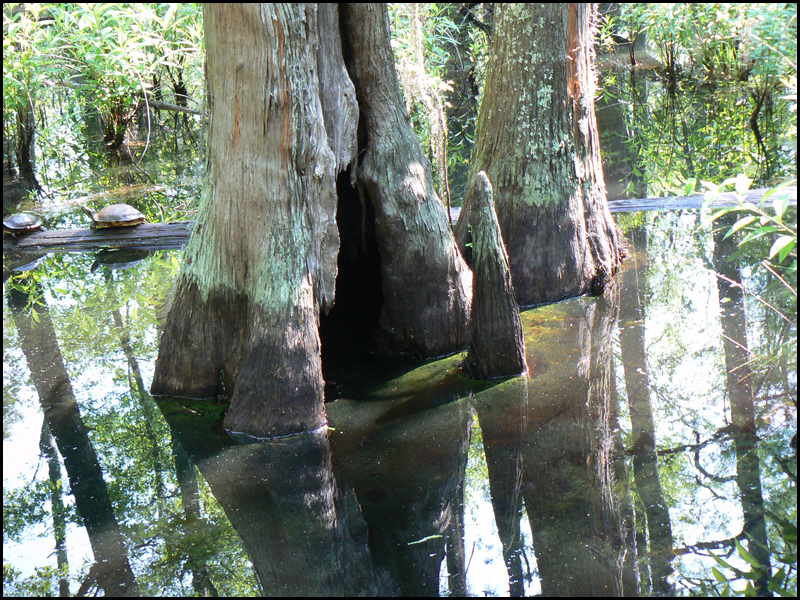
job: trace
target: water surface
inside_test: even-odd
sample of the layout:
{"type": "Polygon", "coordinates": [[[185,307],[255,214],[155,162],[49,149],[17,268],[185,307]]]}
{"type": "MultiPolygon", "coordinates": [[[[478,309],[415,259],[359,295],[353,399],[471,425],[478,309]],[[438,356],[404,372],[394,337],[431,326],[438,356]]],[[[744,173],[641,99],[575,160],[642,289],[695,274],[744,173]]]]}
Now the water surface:
{"type": "MultiPolygon", "coordinates": [[[[374,355],[326,365],[328,431],[253,445],[232,440],[219,425],[226,406],[213,401],[154,401],[147,393],[180,253],[161,252],[133,265],[100,265],[92,272],[93,256],[56,254],[27,272],[10,274],[4,285],[4,594],[84,593],[170,595],[396,594],[403,595],[632,595],[720,593],[714,567],[742,591],[746,581],[710,558],[711,552],[744,572],[757,571],[736,551],[735,538],[767,573],[776,574],[796,540],[796,346],[777,360],[765,362],[796,327],[796,310],[787,320],[718,276],[742,280],[747,289],[764,295],[771,282],[743,256],[737,264],[722,260],[734,251],[721,237],[699,227],[698,215],[687,211],[624,216],[631,252],[613,288],[602,298],[581,298],[522,312],[530,377],[476,383],[459,373],[460,355],[426,363],[382,364],[374,355]]],[[[778,296],[772,305],[786,311],[778,296]]]]}

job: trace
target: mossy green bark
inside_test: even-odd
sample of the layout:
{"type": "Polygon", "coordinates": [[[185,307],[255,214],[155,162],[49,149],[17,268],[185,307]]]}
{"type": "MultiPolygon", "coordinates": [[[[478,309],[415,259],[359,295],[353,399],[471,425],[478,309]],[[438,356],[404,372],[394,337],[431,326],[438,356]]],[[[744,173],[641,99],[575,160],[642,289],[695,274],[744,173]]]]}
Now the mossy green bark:
{"type": "Polygon", "coordinates": [[[447,214],[433,191],[430,169],[403,114],[389,39],[388,16],[384,5],[350,5],[340,20],[337,4],[209,4],[205,9],[208,86],[211,119],[207,173],[196,229],[189,242],[175,300],[167,321],[152,386],[153,394],[199,397],[219,394],[231,397],[225,427],[256,436],[277,436],[316,429],[325,423],[319,318],[334,302],[339,249],[337,177],[349,167],[364,201],[373,204],[384,298],[380,321],[389,350],[434,357],[466,346],[472,277],[453,239],[447,214]],[[360,104],[365,144],[355,165],[360,104]]]}
{"type": "MultiPolygon", "coordinates": [[[[606,201],[594,109],[594,73],[592,69],[592,38],[588,5],[546,4],[498,4],[495,31],[471,164],[470,181],[474,181],[479,171],[485,171],[493,184],[496,210],[509,259],[517,300],[523,306],[548,302],[586,293],[601,293],[623,256],[622,239],[612,219],[606,201]]],[[[462,211],[455,231],[462,248],[468,239],[469,209],[462,211]]]]}
{"type": "Polygon", "coordinates": [[[472,335],[466,365],[473,375],[480,378],[493,378],[519,374],[526,371],[525,348],[519,308],[515,298],[507,257],[495,211],[491,183],[484,172],[479,172],[474,186],[468,193],[472,214],[474,290],[472,320],[472,335]]]}
{"type": "Polygon", "coordinates": [[[354,159],[357,110],[354,91],[341,59],[338,18],[327,18],[328,29],[318,27],[319,6],[312,4],[244,4],[240,5],[207,5],[204,12],[209,100],[212,115],[207,170],[196,229],[189,242],[174,304],[169,315],[152,385],[153,393],[196,397],[224,393],[231,396],[225,424],[230,430],[266,437],[316,429],[325,423],[318,323],[320,311],[333,305],[339,240],[336,219],[336,174],[354,159]],[[339,49],[339,62],[318,63],[318,53],[331,46],[339,49]],[[320,92],[322,78],[329,78],[327,96],[320,92]],[[326,125],[324,114],[335,115],[336,121],[326,125]],[[233,390],[224,389],[225,379],[233,383],[233,390]]]}

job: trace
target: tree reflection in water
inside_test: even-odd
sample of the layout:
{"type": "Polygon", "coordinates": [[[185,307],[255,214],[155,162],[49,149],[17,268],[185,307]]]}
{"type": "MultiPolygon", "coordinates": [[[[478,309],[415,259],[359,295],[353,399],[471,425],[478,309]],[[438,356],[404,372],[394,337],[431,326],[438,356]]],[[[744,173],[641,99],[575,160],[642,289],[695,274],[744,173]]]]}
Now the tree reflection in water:
{"type": "MultiPolygon", "coordinates": [[[[195,593],[459,595],[463,594],[666,595],[715,586],[709,552],[735,560],[734,538],[762,565],[778,568],[796,503],[793,456],[783,422],[793,418],[791,360],[768,377],[749,360],[779,327],[763,325],[737,286],[744,278],[740,267],[721,258],[732,254],[728,239],[685,235],[696,227],[696,217],[668,212],[627,230],[633,248],[614,288],[603,298],[581,298],[522,312],[530,379],[470,380],[457,370],[463,354],[412,366],[387,365],[374,356],[338,357],[327,410],[332,428],[326,433],[255,443],[236,441],[220,428],[223,403],[162,400],[153,411],[145,394],[155,352],[157,303],[146,305],[136,293],[162,264],[152,259],[121,273],[88,275],[81,300],[92,307],[84,315],[34,279],[6,285],[6,355],[9,405],[7,450],[12,464],[25,463],[18,451],[31,445],[12,418],[26,407],[14,398],[24,389],[45,417],[42,439],[53,494],[38,493],[35,458],[21,485],[11,481],[6,494],[8,564],[19,572],[26,567],[13,554],[34,543],[32,532],[40,523],[52,528],[58,552],[46,560],[61,568],[50,584],[73,592],[90,590],[195,593]],[[57,491],[59,467],[68,479],[87,542],[75,535],[69,494],[57,491]],[[16,351],[28,365],[30,377],[7,358],[16,351]],[[92,329],[75,336],[74,313],[92,329]],[[82,552],[89,559],[83,568],[72,558],[82,552]],[[614,372],[617,331],[620,368],[614,372]],[[49,497],[52,511],[40,509],[49,497]],[[139,318],[130,306],[139,301],[139,318]]],[[[49,576],[12,573],[6,592],[24,592],[49,576]]],[[[755,572],[753,585],[763,592],[767,576],[755,572]]],[[[59,257],[75,274],[83,263],[59,257]]]]}

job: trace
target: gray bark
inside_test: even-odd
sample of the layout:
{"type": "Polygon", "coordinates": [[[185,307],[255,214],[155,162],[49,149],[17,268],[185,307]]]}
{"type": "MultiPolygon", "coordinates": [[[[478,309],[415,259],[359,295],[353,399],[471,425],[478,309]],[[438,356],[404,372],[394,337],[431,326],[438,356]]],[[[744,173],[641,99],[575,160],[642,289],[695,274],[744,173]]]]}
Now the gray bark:
{"type": "Polygon", "coordinates": [[[468,194],[472,216],[474,287],[472,327],[473,331],[466,364],[473,375],[480,378],[489,378],[515,375],[526,371],[524,338],[518,305],[515,299],[508,260],[494,208],[491,183],[484,172],[480,172],[474,185],[468,194]]]}
{"type": "Polygon", "coordinates": [[[355,84],[364,125],[359,134],[366,140],[363,156],[358,162],[357,179],[362,198],[372,203],[375,210],[375,232],[380,252],[384,303],[380,318],[381,329],[390,349],[426,357],[440,355],[462,349],[468,341],[472,277],[453,239],[446,210],[435,193],[429,164],[422,151],[405,114],[390,46],[388,12],[384,4],[348,4],[346,26],[352,53],[350,72],[355,84]]]}
{"type": "Polygon", "coordinates": [[[325,46],[339,47],[338,20],[323,9],[326,30],[319,36],[317,5],[211,4],[204,7],[209,101],[212,117],[209,139],[209,160],[197,226],[188,245],[176,299],[169,316],[153,382],[153,393],[198,397],[230,392],[230,405],[224,425],[232,430],[260,436],[281,435],[315,429],[325,423],[318,323],[320,309],[326,310],[333,304],[339,239],[336,223],[335,173],[353,159],[356,116],[355,96],[340,59],[325,46]],[[327,77],[325,94],[320,93],[321,77],[327,77]],[[223,389],[226,380],[233,384],[233,390],[223,389]],[[324,114],[337,120],[326,124],[324,114]]]}
{"type": "MultiPolygon", "coordinates": [[[[430,169],[403,113],[389,40],[388,17],[385,5],[349,5],[343,16],[336,5],[296,4],[210,4],[204,8],[209,103],[211,118],[207,172],[196,227],[187,247],[175,301],[167,320],[152,385],[153,394],[193,397],[220,396],[231,399],[224,425],[231,431],[268,437],[314,430],[325,424],[319,318],[332,307],[336,294],[340,241],[337,219],[338,203],[351,212],[355,193],[346,180],[357,182],[364,217],[366,202],[373,211],[382,290],[380,325],[389,350],[433,357],[466,346],[471,295],[471,275],[455,244],[444,209],[433,191],[430,169]],[[360,163],[354,164],[358,140],[360,163]]],[[[348,290],[350,299],[363,289],[348,290]]]]}
{"type": "MultiPolygon", "coordinates": [[[[591,65],[593,40],[590,27],[590,4],[511,4],[497,6],[496,25],[471,166],[471,182],[480,170],[485,171],[493,183],[497,214],[509,258],[517,299],[521,305],[540,304],[586,293],[601,294],[623,257],[622,241],[607,206],[594,109],[594,75],[591,65]]],[[[468,210],[462,210],[456,230],[457,241],[463,246],[467,240],[468,210]]]]}

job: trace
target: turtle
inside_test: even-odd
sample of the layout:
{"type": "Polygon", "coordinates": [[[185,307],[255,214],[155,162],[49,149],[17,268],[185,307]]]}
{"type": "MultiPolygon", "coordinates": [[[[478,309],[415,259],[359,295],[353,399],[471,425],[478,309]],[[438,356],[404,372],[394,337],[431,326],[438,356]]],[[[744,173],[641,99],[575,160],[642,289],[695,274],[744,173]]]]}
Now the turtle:
{"type": "Polygon", "coordinates": [[[40,229],[42,225],[42,220],[32,214],[21,212],[9,216],[3,220],[3,231],[10,234],[16,238],[16,234],[23,234],[40,229]]]}
{"type": "Polygon", "coordinates": [[[126,204],[113,204],[106,207],[96,213],[86,206],[81,206],[81,209],[89,216],[92,221],[91,228],[107,228],[116,227],[135,226],[145,222],[146,219],[144,215],[136,209],[126,204]]]}

